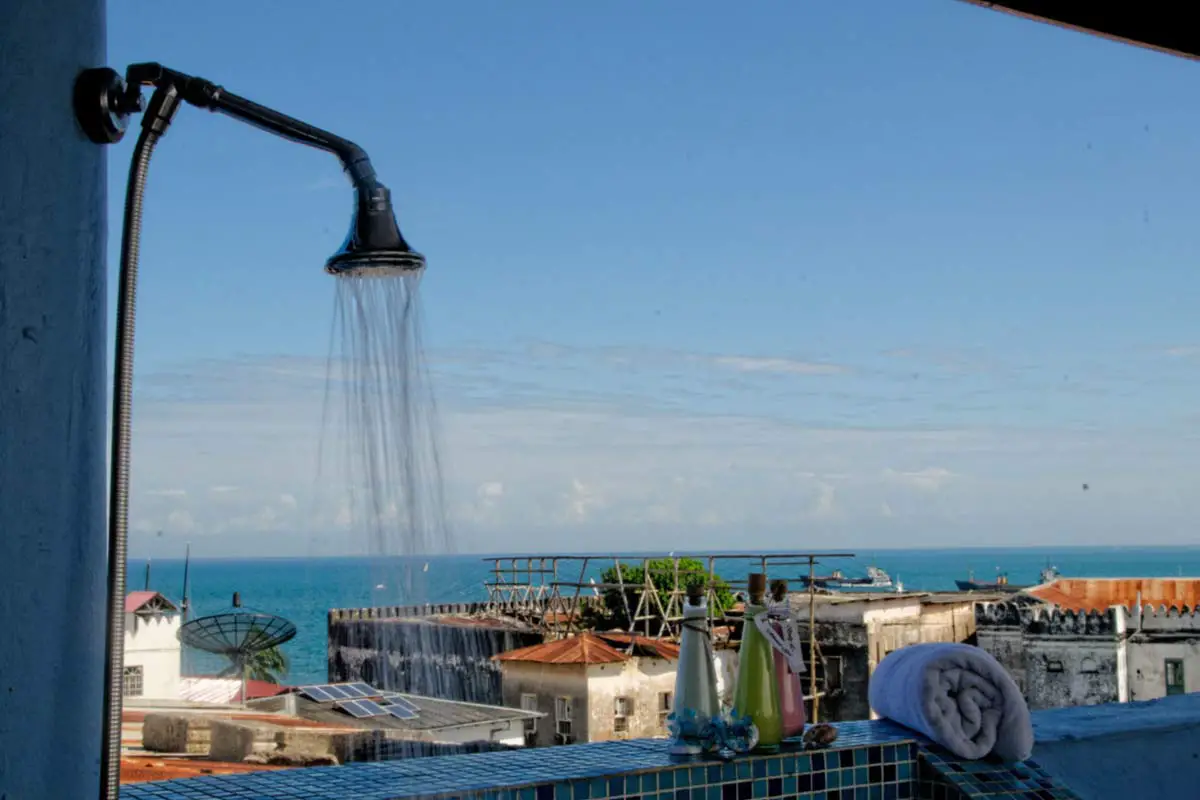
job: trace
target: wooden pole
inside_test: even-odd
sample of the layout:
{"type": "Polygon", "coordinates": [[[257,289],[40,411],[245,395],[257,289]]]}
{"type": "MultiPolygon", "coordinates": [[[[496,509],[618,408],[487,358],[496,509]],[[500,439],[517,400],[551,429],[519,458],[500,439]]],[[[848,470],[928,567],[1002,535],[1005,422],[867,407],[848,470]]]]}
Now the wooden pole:
{"type": "Polygon", "coordinates": [[[812,723],[816,724],[819,720],[819,699],[817,690],[816,663],[817,658],[815,624],[815,558],[810,555],[809,560],[809,625],[810,633],[809,637],[810,651],[810,692],[812,696],[812,723]]]}

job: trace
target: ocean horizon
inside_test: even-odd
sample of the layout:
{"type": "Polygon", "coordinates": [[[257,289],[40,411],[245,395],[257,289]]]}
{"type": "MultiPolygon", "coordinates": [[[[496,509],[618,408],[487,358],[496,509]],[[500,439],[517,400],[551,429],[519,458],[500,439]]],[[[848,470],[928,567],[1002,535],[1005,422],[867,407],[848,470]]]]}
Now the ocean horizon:
{"type": "MultiPolygon", "coordinates": [[[[229,609],[235,591],[245,607],[289,618],[299,628],[296,638],[283,647],[290,663],[287,683],[324,682],[327,674],[327,615],[330,609],[407,604],[486,601],[485,581],[491,577],[494,557],[511,559],[513,555],[456,554],[422,556],[277,556],[250,558],[204,557],[190,561],[189,588],[192,618],[229,609]]],[[[862,577],[870,564],[884,569],[908,591],[954,591],[956,581],[973,573],[977,580],[989,580],[1004,572],[1012,584],[1035,584],[1043,568],[1055,566],[1064,577],[1200,577],[1200,546],[1048,546],[1015,548],[985,547],[871,549],[852,558],[822,561],[819,574],[839,567],[848,577],[862,577]]],[[[149,587],[178,602],[182,597],[184,559],[152,559],[149,587]]],[[[704,552],[727,557],[717,570],[721,577],[739,579],[754,568],[754,562],[738,560],[737,556],[793,552],[732,550],[704,552]]],[[[219,658],[188,651],[183,658],[186,674],[212,674],[225,666],[219,658]]],[[[146,559],[129,559],[128,589],[144,588],[146,559]]],[[[791,565],[772,572],[772,576],[795,580],[808,569],[791,565]]],[[[611,563],[599,562],[590,566],[583,579],[596,578],[611,563]]],[[[559,572],[562,580],[576,580],[580,566],[577,562],[559,572]]],[[[643,556],[667,555],[656,550],[622,555],[643,556]]]]}

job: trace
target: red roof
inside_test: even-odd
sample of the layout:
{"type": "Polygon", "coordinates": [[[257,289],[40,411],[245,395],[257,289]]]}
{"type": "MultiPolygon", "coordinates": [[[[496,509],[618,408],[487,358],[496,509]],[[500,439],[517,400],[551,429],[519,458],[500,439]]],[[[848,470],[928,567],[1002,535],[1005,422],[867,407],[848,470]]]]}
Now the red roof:
{"type": "Polygon", "coordinates": [[[493,657],[498,661],[519,661],[549,664],[583,664],[587,665],[623,662],[629,660],[629,656],[617,650],[593,634],[584,633],[577,636],[544,643],[503,653],[493,657]]]}
{"type": "Polygon", "coordinates": [[[549,664],[579,664],[590,665],[626,662],[634,655],[673,659],[678,658],[678,647],[671,643],[624,633],[582,634],[575,636],[503,653],[493,657],[498,661],[516,661],[549,664]],[[625,652],[633,642],[633,654],[625,652]]]}
{"type": "Polygon", "coordinates": [[[1142,605],[1195,608],[1200,602],[1200,578],[1066,578],[1026,590],[1029,594],[1061,608],[1079,611],[1104,610],[1113,605],[1122,605],[1132,609],[1137,605],[1140,592],[1142,605]]]}
{"type": "Polygon", "coordinates": [[[151,591],[136,591],[127,594],[125,600],[125,613],[135,613],[156,598],[160,598],[163,604],[170,610],[178,610],[173,603],[164,596],[157,592],[151,591]]]}
{"type": "Polygon", "coordinates": [[[623,651],[627,651],[632,643],[633,650],[632,655],[675,660],[679,658],[679,646],[675,643],[660,639],[650,638],[634,634],[621,632],[604,632],[596,634],[609,643],[618,647],[623,651]]]}

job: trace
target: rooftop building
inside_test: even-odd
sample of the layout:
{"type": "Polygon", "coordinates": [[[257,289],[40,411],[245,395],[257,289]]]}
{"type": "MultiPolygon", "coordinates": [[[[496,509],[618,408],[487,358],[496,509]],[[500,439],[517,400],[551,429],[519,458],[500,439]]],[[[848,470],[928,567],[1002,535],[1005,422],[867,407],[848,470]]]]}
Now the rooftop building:
{"type": "Polygon", "coordinates": [[[666,732],[666,718],[672,708],[678,648],[674,643],[622,633],[582,633],[578,635],[499,654],[493,658],[501,668],[504,705],[542,713],[549,719],[526,722],[525,743],[539,746],[629,738],[663,736],[666,732]]]}
{"type": "Polygon", "coordinates": [[[1030,590],[1005,602],[981,605],[975,614],[979,645],[1003,663],[1015,680],[1033,709],[1145,700],[1200,691],[1200,621],[1194,604],[1200,595],[1200,580],[1145,578],[1098,579],[1075,578],[1059,580],[1030,590]]]}

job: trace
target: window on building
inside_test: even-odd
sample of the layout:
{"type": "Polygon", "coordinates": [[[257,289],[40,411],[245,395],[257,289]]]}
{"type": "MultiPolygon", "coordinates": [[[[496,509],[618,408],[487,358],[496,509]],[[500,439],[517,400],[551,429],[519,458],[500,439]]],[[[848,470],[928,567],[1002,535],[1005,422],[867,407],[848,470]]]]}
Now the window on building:
{"type": "Polygon", "coordinates": [[[843,661],[841,656],[824,656],[822,659],[824,671],[824,688],[827,693],[831,693],[840,690],[842,686],[843,668],[843,661]]]}
{"type": "Polygon", "coordinates": [[[1046,663],[1046,671],[1049,673],[1060,673],[1064,672],[1063,662],[1060,660],[1048,660],[1046,663]]]}
{"type": "MultiPolygon", "coordinates": [[[[521,709],[525,711],[536,712],[538,709],[537,695],[530,693],[522,693],[520,701],[521,709]]],[[[524,731],[527,735],[536,733],[538,720],[535,718],[524,719],[524,731]]]]}
{"type": "Polygon", "coordinates": [[[1185,685],[1184,662],[1179,659],[1166,659],[1164,665],[1166,692],[1167,696],[1185,694],[1185,685]]]}
{"type": "Polygon", "coordinates": [[[573,740],[572,724],[573,720],[573,700],[569,697],[557,697],[555,703],[556,733],[560,743],[567,744],[573,740]]]}
{"type": "Polygon", "coordinates": [[[124,696],[133,697],[138,697],[143,696],[144,690],[144,679],[143,666],[138,665],[136,666],[125,666],[123,672],[123,692],[124,696]]]}
{"type": "Polygon", "coordinates": [[[660,727],[665,729],[667,725],[667,719],[671,712],[673,707],[673,692],[660,692],[659,696],[658,711],[660,727]]]}
{"type": "Polygon", "coordinates": [[[619,733],[623,733],[629,731],[630,718],[632,715],[632,701],[627,697],[616,697],[614,700],[614,732],[619,733]]]}
{"type": "Polygon", "coordinates": [[[1099,668],[1098,663],[1094,658],[1086,657],[1081,661],[1080,670],[1080,674],[1095,674],[1099,673],[1099,668]]]}

